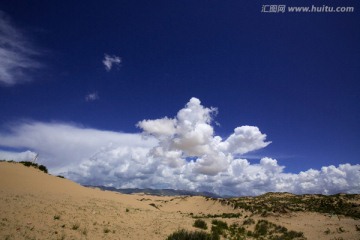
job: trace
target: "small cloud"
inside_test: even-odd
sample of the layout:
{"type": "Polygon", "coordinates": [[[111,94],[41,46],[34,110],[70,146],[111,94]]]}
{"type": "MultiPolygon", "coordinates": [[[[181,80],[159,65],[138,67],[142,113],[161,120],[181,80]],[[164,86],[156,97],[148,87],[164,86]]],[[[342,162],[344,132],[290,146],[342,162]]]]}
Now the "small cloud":
{"type": "Polygon", "coordinates": [[[38,51],[32,45],[24,34],[22,30],[14,26],[7,15],[7,14],[0,10],[0,84],[8,86],[12,86],[21,83],[26,82],[31,80],[29,73],[30,72],[39,68],[42,66],[34,57],[40,55],[38,51]]]}
{"type": "Polygon", "coordinates": [[[99,96],[97,92],[92,92],[94,93],[90,93],[85,96],[85,100],[88,102],[90,102],[95,101],[99,99],[99,96]]]}
{"type": "Polygon", "coordinates": [[[112,69],[113,65],[117,65],[119,66],[122,61],[121,58],[115,55],[110,56],[110,55],[105,54],[104,57],[103,61],[102,61],[104,65],[106,70],[109,71],[112,69]]]}

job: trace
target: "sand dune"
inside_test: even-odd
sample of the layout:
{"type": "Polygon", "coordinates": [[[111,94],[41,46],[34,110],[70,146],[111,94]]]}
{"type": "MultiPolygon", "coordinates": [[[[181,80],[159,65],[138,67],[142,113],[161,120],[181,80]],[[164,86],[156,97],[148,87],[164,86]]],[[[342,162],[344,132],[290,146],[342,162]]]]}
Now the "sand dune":
{"type": "MultiPolygon", "coordinates": [[[[262,217],[240,208],[234,210],[233,206],[220,201],[202,197],[167,197],[143,195],[127,195],[83,187],[68,180],[46,174],[38,170],[15,163],[0,162],[0,239],[164,239],[173,232],[179,229],[196,230],[193,226],[195,216],[208,216],[203,218],[211,227],[211,220],[225,213],[238,213],[240,217],[224,218],[218,218],[230,224],[235,223],[242,224],[249,215],[256,220],[262,217]]],[[[289,229],[303,232],[307,239],[354,239],[360,239],[360,231],[356,230],[356,225],[360,225],[359,221],[349,217],[330,217],[326,214],[301,212],[267,216],[266,220],[285,226],[289,229]]]]}

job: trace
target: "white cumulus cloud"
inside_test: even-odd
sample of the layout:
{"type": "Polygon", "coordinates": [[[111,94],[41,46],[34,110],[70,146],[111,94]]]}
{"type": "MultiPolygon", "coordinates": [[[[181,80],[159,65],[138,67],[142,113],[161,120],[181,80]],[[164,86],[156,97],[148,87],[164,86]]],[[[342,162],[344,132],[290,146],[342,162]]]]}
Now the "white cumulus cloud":
{"type": "Polygon", "coordinates": [[[175,126],[176,122],[174,119],[170,119],[166,117],[165,118],[154,120],[144,120],[139,122],[138,125],[141,128],[146,132],[155,136],[160,137],[165,136],[169,136],[174,135],[176,131],[175,126]]]}
{"type": "Polygon", "coordinates": [[[102,62],[103,62],[104,65],[106,70],[109,71],[111,70],[114,65],[120,65],[121,61],[122,62],[121,58],[115,55],[111,55],[113,56],[106,54],[104,54],[104,58],[102,62]]]}
{"type": "Polygon", "coordinates": [[[242,127],[237,127],[234,131],[234,133],[229,136],[226,140],[223,145],[224,149],[225,150],[233,154],[244,154],[251,151],[263,148],[269,145],[272,142],[265,142],[266,136],[266,134],[262,134],[259,129],[258,127],[252,126],[240,126],[242,127]]]}
{"type": "Polygon", "coordinates": [[[18,28],[11,22],[9,18],[4,12],[0,10],[0,84],[8,86],[12,86],[16,84],[25,82],[31,80],[30,72],[37,69],[41,67],[41,64],[34,58],[39,55],[39,53],[30,42],[22,30],[18,28]]]}
{"type": "Polygon", "coordinates": [[[226,170],[233,158],[233,155],[238,153],[242,154],[265,147],[271,142],[265,142],[266,135],[261,133],[257,127],[248,126],[244,126],[236,128],[234,133],[228,139],[224,140],[214,134],[214,129],[212,125],[213,117],[217,112],[217,108],[207,108],[201,105],[200,99],[195,98],[191,98],[184,108],[180,110],[174,119],[165,118],[154,120],[145,120],[138,123],[138,125],[145,133],[153,136],[159,140],[159,145],[154,148],[149,154],[153,157],[169,163],[172,166],[177,167],[188,163],[187,159],[191,159],[194,170],[201,174],[214,175],[226,170]]]}
{"type": "Polygon", "coordinates": [[[121,188],[135,187],[144,188],[171,188],[213,192],[226,195],[257,195],[268,192],[316,193],[331,194],[342,192],[347,193],[360,193],[360,164],[353,165],[345,163],[337,166],[325,166],[320,169],[313,169],[305,170],[299,173],[287,173],[282,165],[275,159],[268,157],[263,157],[257,164],[243,158],[247,153],[267,146],[270,142],[266,141],[266,136],[256,126],[244,126],[236,127],[233,133],[223,139],[216,134],[212,125],[217,109],[204,107],[199,99],[193,98],[172,118],[164,118],[140,121],[137,125],[144,133],[127,133],[99,130],[66,123],[50,123],[31,121],[14,124],[0,132],[0,149],[19,149],[18,153],[7,151],[0,151],[0,158],[11,158],[17,160],[30,158],[36,153],[40,153],[38,162],[47,166],[51,173],[63,175],[82,184],[114,186],[121,188]]]}

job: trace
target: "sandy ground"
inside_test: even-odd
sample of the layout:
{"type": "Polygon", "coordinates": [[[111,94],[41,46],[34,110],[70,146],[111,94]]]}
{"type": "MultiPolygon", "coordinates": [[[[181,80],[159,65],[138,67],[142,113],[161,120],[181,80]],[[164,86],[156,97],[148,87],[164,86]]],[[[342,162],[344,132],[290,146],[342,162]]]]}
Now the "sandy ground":
{"type": "MultiPolygon", "coordinates": [[[[240,209],[235,211],[229,206],[223,205],[218,201],[211,200],[201,197],[160,197],[145,195],[127,195],[83,187],[71,181],[46,174],[36,169],[14,163],[0,162],[0,239],[136,239],[164,239],[173,232],[180,229],[196,230],[192,226],[194,222],[193,215],[202,215],[240,212],[244,215],[249,214],[240,209]]],[[[287,227],[289,230],[302,231],[307,239],[342,239],[347,240],[360,239],[360,231],[356,231],[356,225],[360,226],[360,222],[350,218],[337,218],[315,213],[298,213],[279,216],[266,217],[267,220],[287,227]]],[[[245,218],[221,219],[230,223],[234,222],[242,224],[245,218]]],[[[211,218],[203,218],[211,226],[211,218]]]]}

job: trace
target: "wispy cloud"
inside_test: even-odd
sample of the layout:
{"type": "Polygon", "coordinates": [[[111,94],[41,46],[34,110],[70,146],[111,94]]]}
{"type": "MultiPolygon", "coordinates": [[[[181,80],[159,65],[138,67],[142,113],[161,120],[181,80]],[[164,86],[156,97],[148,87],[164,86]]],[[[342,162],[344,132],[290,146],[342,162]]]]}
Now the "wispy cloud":
{"type": "Polygon", "coordinates": [[[99,99],[99,95],[98,92],[92,92],[94,93],[90,93],[85,96],[85,101],[90,102],[95,101],[99,99]]]}
{"type": "MultiPolygon", "coordinates": [[[[341,192],[348,193],[360,193],[360,164],[353,165],[345,163],[337,166],[325,166],[320,169],[313,169],[305,170],[299,173],[284,173],[285,166],[280,165],[276,159],[268,157],[261,158],[259,163],[255,164],[244,158],[248,153],[266,147],[270,142],[266,140],[266,135],[256,126],[244,126],[236,127],[233,133],[224,139],[215,134],[213,125],[216,109],[204,107],[199,99],[193,98],[172,118],[164,118],[141,121],[137,124],[144,132],[132,134],[94,129],[63,123],[25,122],[16,124],[0,133],[0,147],[23,150],[27,149],[40,154],[39,162],[46,165],[52,173],[61,174],[82,184],[105,185],[111,185],[116,187],[169,188],[208,191],[229,195],[256,195],[271,191],[273,192],[312,193],[332,194],[341,192]]],[[[15,156],[0,151],[0,160],[4,156],[15,156]]]]}
{"type": "Polygon", "coordinates": [[[122,61],[120,57],[113,55],[112,56],[107,54],[104,54],[104,58],[102,62],[103,62],[104,65],[106,70],[109,71],[111,70],[114,65],[119,66],[122,61]]]}
{"type": "MultiPolygon", "coordinates": [[[[0,132],[0,148],[3,147],[14,149],[30,149],[40,154],[39,160],[54,171],[58,172],[65,171],[80,170],[80,164],[88,164],[95,160],[99,160],[105,164],[109,164],[106,159],[98,158],[99,153],[115,147],[124,153],[128,151],[133,152],[135,157],[137,151],[142,152],[146,151],[153,147],[157,142],[153,139],[144,140],[140,134],[130,134],[118,132],[98,130],[90,128],[86,128],[72,124],[60,123],[48,123],[32,121],[28,121],[15,124],[11,126],[3,132],[0,132]]],[[[110,161],[115,161],[121,165],[121,156],[120,152],[117,156],[116,153],[110,161]]],[[[102,174],[96,177],[102,178],[102,174]]],[[[9,152],[4,156],[8,156],[9,152]]],[[[0,154],[0,159],[3,157],[0,154]]]]}
{"type": "Polygon", "coordinates": [[[34,58],[40,54],[35,48],[30,42],[21,29],[17,28],[10,20],[8,16],[4,12],[0,10],[0,84],[10,86],[20,83],[26,82],[31,80],[30,72],[37,69],[41,67],[41,63],[34,58]]]}

